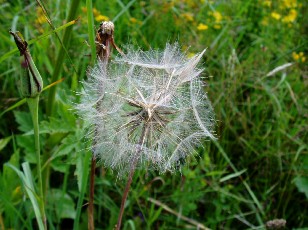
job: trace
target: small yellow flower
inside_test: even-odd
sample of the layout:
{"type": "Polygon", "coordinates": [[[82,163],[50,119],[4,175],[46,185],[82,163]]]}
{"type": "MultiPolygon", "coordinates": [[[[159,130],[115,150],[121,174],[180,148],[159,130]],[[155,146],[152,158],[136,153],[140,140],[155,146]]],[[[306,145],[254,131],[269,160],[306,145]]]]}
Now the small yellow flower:
{"type": "Polygon", "coordinates": [[[272,5],[272,1],[270,0],[265,0],[261,3],[264,5],[268,7],[271,7],[272,5]]]}
{"type": "Polygon", "coordinates": [[[283,0],[282,3],[282,7],[283,5],[286,9],[287,8],[297,7],[297,0],[283,0]]]}
{"type": "Polygon", "coordinates": [[[271,15],[271,17],[277,20],[280,20],[281,16],[280,14],[276,12],[272,12],[271,15]]]}
{"type": "Polygon", "coordinates": [[[283,17],[282,21],[286,23],[293,22],[296,20],[297,16],[297,11],[295,9],[291,9],[288,15],[284,17],[283,17]]]}
{"type": "Polygon", "coordinates": [[[95,20],[99,22],[104,21],[109,21],[109,17],[102,15],[97,15],[96,17],[95,15],[95,20]]]}
{"type": "Polygon", "coordinates": [[[95,8],[92,9],[94,17],[96,17],[100,15],[100,12],[95,8]]]}
{"type": "Polygon", "coordinates": [[[221,29],[221,25],[219,24],[215,24],[213,27],[216,29],[221,29]]]}
{"type": "Polygon", "coordinates": [[[129,20],[131,21],[129,22],[136,23],[137,21],[137,19],[133,17],[132,16],[129,20]]]}
{"type": "Polygon", "coordinates": [[[214,12],[213,13],[213,17],[214,17],[216,22],[218,23],[221,22],[222,18],[223,18],[220,12],[216,11],[214,12]]]}
{"type": "Polygon", "coordinates": [[[46,22],[47,21],[44,14],[42,9],[40,8],[42,7],[37,7],[36,10],[37,17],[35,21],[35,23],[40,24],[42,24],[46,22]]]}
{"type": "Polygon", "coordinates": [[[194,20],[193,14],[189,13],[184,13],[180,15],[188,21],[191,22],[195,21],[194,20]]]}
{"type": "Polygon", "coordinates": [[[202,31],[207,30],[208,29],[208,25],[202,24],[204,23],[199,23],[198,27],[197,25],[197,30],[202,31]]]}
{"type": "Polygon", "coordinates": [[[299,52],[298,55],[296,52],[292,52],[292,56],[295,61],[299,61],[304,62],[306,61],[306,57],[305,57],[303,52],[299,52]]]}
{"type": "Polygon", "coordinates": [[[298,54],[296,52],[292,52],[292,56],[295,61],[298,61],[299,57],[300,58],[298,54]]]}
{"type": "Polygon", "coordinates": [[[143,23],[141,21],[133,17],[132,17],[129,19],[132,24],[137,24],[141,25],[143,23]]]}

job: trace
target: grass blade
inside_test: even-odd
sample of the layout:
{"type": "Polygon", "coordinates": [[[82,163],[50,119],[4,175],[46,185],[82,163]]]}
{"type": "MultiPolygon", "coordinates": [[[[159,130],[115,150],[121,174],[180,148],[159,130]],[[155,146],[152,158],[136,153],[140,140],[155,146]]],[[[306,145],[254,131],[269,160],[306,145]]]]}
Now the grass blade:
{"type": "Polygon", "coordinates": [[[15,171],[16,173],[20,178],[30,200],[33,207],[38,225],[40,230],[44,230],[44,225],[42,219],[42,215],[39,206],[39,202],[43,202],[38,200],[38,197],[34,190],[33,179],[29,164],[30,163],[26,162],[22,164],[22,166],[24,173],[14,166],[9,163],[5,164],[9,167],[15,171]]]}

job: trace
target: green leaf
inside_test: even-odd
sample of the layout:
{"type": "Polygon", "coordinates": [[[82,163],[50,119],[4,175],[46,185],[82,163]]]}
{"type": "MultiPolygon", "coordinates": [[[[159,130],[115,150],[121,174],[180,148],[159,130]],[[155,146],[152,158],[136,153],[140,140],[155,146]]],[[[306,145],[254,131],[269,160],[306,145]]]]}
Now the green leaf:
{"type": "Polygon", "coordinates": [[[78,201],[76,209],[77,211],[73,229],[75,230],[79,229],[79,222],[81,211],[83,205],[83,201],[87,186],[88,183],[89,167],[90,160],[92,155],[91,152],[88,151],[84,154],[79,154],[78,161],[75,174],[77,174],[78,185],[79,193],[78,201]]]}
{"type": "Polygon", "coordinates": [[[242,174],[247,171],[247,169],[243,169],[243,170],[230,174],[220,179],[220,182],[224,182],[233,178],[236,177],[240,176],[242,174]]]}
{"type": "Polygon", "coordinates": [[[306,195],[306,198],[308,198],[308,177],[298,176],[296,177],[295,177],[293,181],[295,184],[298,190],[306,195]]]}
{"type": "Polygon", "coordinates": [[[37,194],[35,192],[33,182],[33,178],[31,172],[30,167],[28,162],[26,162],[22,164],[22,166],[24,173],[17,168],[15,166],[8,163],[6,165],[15,171],[20,178],[30,200],[39,226],[39,229],[42,230],[44,229],[44,226],[42,220],[42,214],[39,207],[39,202],[37,194]]]}
{"type": "Polygon", "coordinates": [[[72,126],[68,123],[59,118],[50,117],[49,120],[50,121],[42,121],[40,124],[40,131],[41,135],[43,133],[53,134],[58,133],[66,133],[74,130],[72,126]]]}
{"type": "Polygon", "coordinates": [[[7,138],[0,139],[0,151],[8,144],[12,137],[5,137],[7,138]]]}
{"type": "Polygon", "coordinates": [[[34,140],[32,136],[28,136],[21,135],[17,136],[16,137],[16,138],[18,146],[23,148],[24,150],[25,160],[28,162],[32,163],[36,163],[37,161],[35,153],[35,149],[34,140]]]}
{"type": "MultiPolygon", "coordinates": [[[[18,186],[16,185],[19,185],[19,181],[17,180],[16,179],[16,175],[12,170],[7,167],[4,167],[3,170],[3,177],[5,180],[6,187],[5,190],[9,192],[13,192],[11,191],[18,186]]],[[[12,165],[17,168],[19,168],[19,162],[20,158],[19,156],[19,152],[18,150],[14,153],[13,153],[8,163],[12,165]]]]}
{"type": "Polygon", "coordinates": [[[51,165],[54,170],[65,173],[66,172],[67,164],[70,164],[75,165],[76,163],[76,152],[80,151],[81,147],[80,146],[80,141],[77,139],[76,134],[69,134],[68,136],[64,138],[61,142],[61,144],[52,155],[52,160],[51,165]],[[63,165],[63,157],[65,162],[63,165]]]}
{"type": "MultiPolygon", "coordinates": [[[[17,123],[19,124],[18,129],[23,132],[30,132],[28,131],[33,130],[33,126],[32,121],[31,114],[27,112],[15,111],[14,110],[14,115],[17,123]]],[[[32,132],[33,134],[33,131],[32,132]]]]}
{"type": "Polygon", "coordinates": [[[48,194],[48,202],[53,205],[53,207],[57,217],[60,219],[68,218],[73,219],[74,219],[76,215],[76,211],[74,207],[75,205],[73,200],[67,193],[63,193],[63,191],[58,189],[52,189],[48,194]]]}

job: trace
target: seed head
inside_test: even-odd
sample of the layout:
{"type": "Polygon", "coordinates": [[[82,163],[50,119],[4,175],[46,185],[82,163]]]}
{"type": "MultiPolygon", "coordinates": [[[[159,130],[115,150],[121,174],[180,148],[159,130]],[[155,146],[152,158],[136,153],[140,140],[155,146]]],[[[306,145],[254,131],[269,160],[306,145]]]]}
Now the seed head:
{"type": "Polygon", "coordinates": [[[78,112],[90,127],[94,141],[92,150],[96,157],[109,167],[118,171],[120,175],[128,171],[132,162],[137,162],[137,167],[141,168],[156,169],[162,172],[175,170],[184,162],[187,157],[195,153],[195,148],[206,137],[214,139],[213,128],[215,123],[212,108],[203,87],[203,82],[200,77],[202,71],[197,65],[205,51],[189,59],[182,53],[177,45],[167,45],[164,51],[151,50],[146,52],[138,50],[136,51],[128,50],[126,56],[120,56],[106,66],[106,62],[99,62],[88,74],[89,79],[83,83],[84,89],[82,93],[81,102],[77,107],[78,112]]]}

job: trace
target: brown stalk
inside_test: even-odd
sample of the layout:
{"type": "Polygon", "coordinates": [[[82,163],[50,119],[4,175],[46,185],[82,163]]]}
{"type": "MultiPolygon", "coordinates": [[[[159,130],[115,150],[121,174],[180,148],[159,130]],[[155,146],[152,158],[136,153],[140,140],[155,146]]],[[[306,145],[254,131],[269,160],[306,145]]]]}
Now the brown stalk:
{"type": "MultiPolygon", "coordinates": [[[[123,53],[120,48],[117,47],[114,41],[114,36],[113,38],[114,30],[114,25],[111,21],[106,21],[101,23],[100,22],[100,26],[96,33],[95,44],[96,42],[96,51],[97,57],[100,61],[108,63],[111,54],[111,50],[112,46],[120,53],[123,54],[123,53]]],[[[94,218],[94,198],[95,176],[96,158],[93,152],[91,163],[90,180],[89,200],[88,213],[88,228],[89,230],[93,230],[95,229],[94,218]]],[[[100,102],[97,105],[97,110],[99,110],[100,106],[100,102]]],[[[93,144],[94,146],[96,145],[96,141],[95,139],[93,144]]],[[[97,130],[95,130],[95,135],[97,132],[97,130]]]]}
{"type": "Polygon", "coordinates": [[[124,192],[121,203],[121,206],[118,219],[117,224],[115,227],[116,230],[120,230],[123,216],[125,203],[127,199],[130,188],[137,164],[142,147],[146,136],[147,128],[146,124],[145,124],[142,129],[142,132],[140,137],[139,142],[137,146],[136,154],[133,161],[130,171],[128,179],[124,192]]]}

